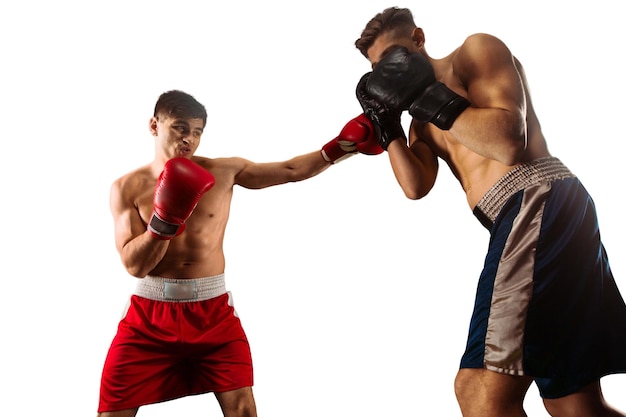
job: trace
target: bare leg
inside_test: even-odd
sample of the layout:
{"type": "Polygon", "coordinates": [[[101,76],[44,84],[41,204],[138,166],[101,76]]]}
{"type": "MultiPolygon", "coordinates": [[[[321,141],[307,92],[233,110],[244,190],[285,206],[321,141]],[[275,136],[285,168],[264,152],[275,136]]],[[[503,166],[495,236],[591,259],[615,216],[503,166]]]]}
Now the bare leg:
{"type": "Polygon", "coordinates": [[[257,416],[255,403],[251,386],[235,390],[215,394],[225,417],[255,417],[257,416]]]}
{"type": "Polygon", "coordinates": [[[138,408],[133,409],[123,410],[119,411],[109,412],[98,413],[98,417],[133,417],[137,414],[138,408]]]}
{"type": "Polygon", "coordinates": [[[455,392],[463,417],[527,417],[523,407],[523,401],[533,378],[502,374],[484,369],[460,369],[455,380],[455,392]]]}
{"type": "Polygon", "coordinates": [[[544,405],[549,414],[554,417],[625,417],[626,413],[623,413],[611,407],[604,399],[601,389],[600,382],[598,381],[588,385],[576,393],[557,399],[544,399],[544,405]]]}

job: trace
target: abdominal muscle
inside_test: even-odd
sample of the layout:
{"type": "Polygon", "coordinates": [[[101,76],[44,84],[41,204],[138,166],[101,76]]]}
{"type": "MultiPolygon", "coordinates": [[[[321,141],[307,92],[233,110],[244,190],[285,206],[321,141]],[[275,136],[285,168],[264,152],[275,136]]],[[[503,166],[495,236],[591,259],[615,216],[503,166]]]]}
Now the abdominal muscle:
{"type": "Polygon", "coordinates": [[[220,238],[210,237],[210,233],[197,233],[193,230],[185,230],[180,236],[176,237],[170,241],[170,245],[165,256],[148,275],[154,276],[179,279],[208,277],[224,273],[225,265],[225,259],[220,238]]]}
{"type": "Polygon", "coordinates": [[[473,152],[454,140],[443,137],[443,146],[438,146],[433,142],[434,147],[440,150],[439,155],[450,167],[452,171],[460,182],[466,194],[466,198],[470,208],[473,210],[482,197],[493,187],[495,183],[509,171],[523,163],[532,161],[539,158],[550,156],[544,136],[529,97],[527,97],[527,117],[526,122],[527,136],[526,149],[519,163],[512,165],[506,165],[473,152]]]}
{"type": "MultiPolygon", "coordinates": [[[[509,171],[523,163],[544,157],[550,156],[544,136],[529,93],[526,78],[520,63],[515,60],[525,92],[526,116],[526,150],[518,163],[513,165],[505,165],[495,160],[487,158],[470,150],[461,144],[455,139],[448,137],[448,133],[422,127],[420,132],[436,155],[446,162],[464,189],[469,207],[473,210],[482,197],[493,187],[495,183],[509,171]]],[[[450,81],[454,80],[453,76],[450,81]]]]}
{"type": "Polygon", "coordinates": [[[469,207],[473,210],[482,197],[487,193],[499,179],[516,166],[507,166],[492,160],[484,160],[483,163],[477,166],[469,172],[464,175],[459,179],[464,189],[469,207]]]}

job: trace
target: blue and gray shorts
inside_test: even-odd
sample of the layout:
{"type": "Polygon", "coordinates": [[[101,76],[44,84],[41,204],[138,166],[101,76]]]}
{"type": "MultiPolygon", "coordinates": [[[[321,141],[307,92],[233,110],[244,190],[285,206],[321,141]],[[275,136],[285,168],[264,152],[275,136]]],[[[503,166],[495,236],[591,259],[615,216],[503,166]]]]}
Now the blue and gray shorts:
{"type": "Polygon", "coordinates": [[[600,235],[594,202],[580,182],[557,158],[549,157],[520,165],[508,173],[483,197],[474,210],[474,214],[491,233],[488,251],[478,285],[475,305],[470,325],[467,347],[460,364],[460,368],[483,368],[504,374],[533,376],[543,398],[557,398],[573,393],[605,375],[626,372],[626,306],[614,280],[600,235]]]}

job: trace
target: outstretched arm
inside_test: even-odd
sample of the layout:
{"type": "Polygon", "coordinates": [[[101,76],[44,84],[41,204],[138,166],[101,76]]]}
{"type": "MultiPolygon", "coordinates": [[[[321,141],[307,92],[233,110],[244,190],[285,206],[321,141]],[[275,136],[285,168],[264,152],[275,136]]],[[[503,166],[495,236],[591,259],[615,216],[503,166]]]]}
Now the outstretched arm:
{"type": "Polygon", "coordinates": [[[290,182],[295,182],[310,178],[326,170],[329,166],[358,153],[372,155],[381,154],[383,150],[378,143],[377,135],[370,121],[365,115],[361,114],[348,122],[341,131],[338,136],[325,144],[321,150],[298,156],[283,162],[261,163],[254,163],[241,159],[243,167],[235,176],[235,183],[246,188],[258,189],[290,182]]]}
{"type": "Polygon", "coordinates": [[[256,163],[242,159],[243,166],[239,173],[235,176],[235,184],[251,189],[259,189],[286,183],[299,181],[310,178],[326,170],[333,163],[324,159],[320,151],[310,152],[282,162],[256,163]]]}

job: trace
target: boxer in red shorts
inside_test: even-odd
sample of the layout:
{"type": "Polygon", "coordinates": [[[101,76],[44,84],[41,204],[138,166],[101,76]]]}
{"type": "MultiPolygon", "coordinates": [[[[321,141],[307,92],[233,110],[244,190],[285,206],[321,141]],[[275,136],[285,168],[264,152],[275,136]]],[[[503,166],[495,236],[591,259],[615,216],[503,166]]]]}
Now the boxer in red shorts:
{"type": "Polygon", "coordinates": [[[159,96],[149,127],[155,141],[155,156],[153,161],[117,179],[111,187],[110,204],[114,222],[115,242],[123,264],[129,273],[138,279],[136,292],[131,297],[129,309],[121,321],[104,363],[98,411],[98,416],[135,416],[140,406],[213,391],[225,416],[256,416],[256,408],[252,392],[253,372],[250,350],[247,339],[225,286],[223,242],[234,186],[256,189],[307,179],[324,171],[331,165],[356,153],[374,155],[382,152],[377,135],[366,117],[361,115],[349,121],[337,137],[325,144],[322,149],[281,162],[259,164],[240,158],[210,158],[195,156],[207,119],[205,107],[190,95],[180,91],[169,91],[159,96]]]}

